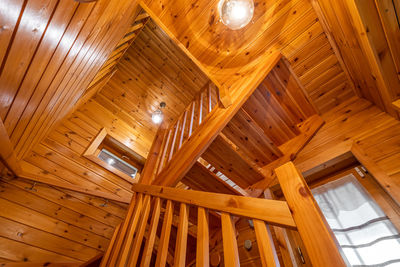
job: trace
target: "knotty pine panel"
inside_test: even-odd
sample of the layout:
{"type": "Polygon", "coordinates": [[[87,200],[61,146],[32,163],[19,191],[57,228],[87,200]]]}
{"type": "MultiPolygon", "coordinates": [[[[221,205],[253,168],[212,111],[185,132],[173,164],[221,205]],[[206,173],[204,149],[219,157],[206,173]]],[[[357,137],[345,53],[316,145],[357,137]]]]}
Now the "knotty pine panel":
{"type": "Polygon", "coordinates": [[[111,207],[101,207],[97,203],[102,203],[101,199],[95,200],[79,193],[72,193],[42,184],[36,184],[33,191],[27,189],[32,187],[32,183],[22,179],[13,179],[9,180],[0,180],[0,242],[1,246],[0,261],[57,262],[84,262],[105,250],[112,235],[114,229],[122,220],[125,215],[126,209],[113,203],[108,203],[111,207]]]}
{"type": "Polygon", "coordinates": [[[364,151],[389,177],[388,183],[394,191],[400,190],[400,170],[399,166],[400,154],[400,123],[395,119],[379,109],[379,108],[366,100],[353,97],[328,112],[322,114],[325,124],[298,155],[294,162],[302,171],[306,171],[324,158],[329,159],[340,155],[344,151],[348,150],[352,143],[356,142],[364,151]]]}
{"type": "Polygon", "coordinates": [[[69,111],[84,91],[132,21],[136,3],[131,1],[109,1],[103,0],[87,3],[81,3],[74,1],[6,0],[0,7],[1,18],[0,23],[3,29],[0,34],[0,116],[15,147],[18,158],[23,158],[34,145],[39,143],[53,125],[69,111]]]}
{"type": "MultiPolygon", "coordinates": [[[[308,67],[307,80],[317,80],[309,85],[305,85],[306,93],[313,94],[312,98],[320,111],[326,111],[354,95],[351,86],[352,82],[346,78],[346,87],[337,87],[341,84],[327,84],[336,76],[344,72],[337,60],[329,58],[332,54],[331,45],[326,37],[320,22],[312,6],[310,1],[304,0],[255,1],[255,12],[252,23],[240,30],[232,31],[218,21],[217,6],[217,1],[197,1],[195,5],[185,5],[183,0],[171,3],[166,0],[159,1],[147,0],[145,2],[150,12],[157,16],[158,22],[168,29],[169,34],[176,38],[197,63],[224,86],[234,88],[239,80],[249,78],[256,73],[256,70],[263,67],[263,63],[267,58],[271,51],[281,50],[291,63],[298,61],[305,61],[313,56],[315,52],[325,47],[330,47],[321,51],[320,57],[309,61],[308,67]],[[335,72],[327,72],[330,68],[335,68],[335,72]],[[330,90],[336,93],[329,94],[330,90]]],[[[305,72],[297,72],[298,76],[303,76],[305,72]]]]}

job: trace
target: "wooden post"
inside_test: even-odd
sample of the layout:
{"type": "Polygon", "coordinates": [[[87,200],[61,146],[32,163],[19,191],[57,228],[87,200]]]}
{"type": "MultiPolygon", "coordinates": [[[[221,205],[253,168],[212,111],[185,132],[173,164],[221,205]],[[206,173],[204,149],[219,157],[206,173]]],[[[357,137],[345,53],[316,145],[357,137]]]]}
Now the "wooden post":
{"type": "Polygon", "coordinates": [[[174,266],[177,267],[184,267],[185,265],[186,256],[187,242],[188,225],[189,211],[187,205],[181,202],[180,207],[180,219],[176,241],[174,260],[174,266]]]}
{"type": "Polygon", "coordinates": [[[276,266],[280,266],[280,265],[276,252],[272,237],[269,226],[266,225],[265,222],[260,220],[254,219],[253,222],[258,246],[261,260],[262,264],[263,267],[276,266]]]}
{"type": "Polygon", "coordinates": [[[296,168],[292,162],[288,162],[275,170],[283,192],[296,224],[300,235],[303,241],[311,260],[313,266],[335,267],[346,266],[344,261],[339,252],[336,240],[331,230],[317,204],[311,193],[309,188],[301,174],[296,168]]]}
{"type": "Polygon", "coordinates": [[[205,209],[201,207],[198,207],[198,213],[197,236],[197,241],[196,262],[196,266],[201,267],[208,267],[209,265],[209,237],[208,214],[208,210],[205,209]]]}
{"type": "Polygon", "coordinates": [[[221,222],[223,241],[223,248],[224,260],[225,266],[229,266],[236,267],[240,266],[238,249],[237,245],[236,234],[235,226],[231,218],[231,215],[227,213],[223,212],[221,214],[221,222]]]}
{"type": "Polygon", "coordinates": [[[170,237],[171,227],[173,215],[173,203],[171,200],[167,200],[166,209],[164,215],[163,225],[162,227],[160,239],[158,247],[158,251],[155,266],[159,267],[166,266],[167,256],[170,237]]]}

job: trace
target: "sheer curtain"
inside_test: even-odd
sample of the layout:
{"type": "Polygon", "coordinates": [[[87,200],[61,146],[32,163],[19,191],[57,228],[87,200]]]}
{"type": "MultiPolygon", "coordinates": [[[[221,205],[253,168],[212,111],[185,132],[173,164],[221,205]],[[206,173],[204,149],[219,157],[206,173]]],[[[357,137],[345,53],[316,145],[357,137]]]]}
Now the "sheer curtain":
{"type": "Polygon", "coordinates": [[[327,220],[340,245],[342,252],[350,266],[400,266],[400,234],[383,211],[371,197],[357,180],[352,173],[340,179],[327,183],[312,190],[313,195],[327,220]]]}

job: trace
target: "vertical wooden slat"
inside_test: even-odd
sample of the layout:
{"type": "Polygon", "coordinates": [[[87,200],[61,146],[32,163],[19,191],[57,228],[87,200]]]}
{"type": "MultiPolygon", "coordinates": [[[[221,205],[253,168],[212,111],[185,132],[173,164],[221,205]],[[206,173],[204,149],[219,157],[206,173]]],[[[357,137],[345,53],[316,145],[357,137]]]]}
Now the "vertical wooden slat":
{"type": "Polygon", "coordinates": [[[346,266],[339,252],[336,240],[331,230],[311,193],[309,188],[301,174],[296,168],[292,162],[288,162],[275,170],[277,176],[281,186],[284,195],[292,213],[300,235],[304,243],[313,266],[337,267],[342,266],[346,266]]]}
{"type": "Polygon", "coordinates": [[[197,241],[196,262],[196,266],[199,267],[205,267],[209,266],[209,236],[208,215],[208,211],[201,207],[198,207],[198,213],[197,236],[197,241]]]}
{"type": "Polygon", "coordinates": [[[170,152],[169,150],[169,154],[168,161],[170,161],[174,153],[176,141],[178,134],[179,127],[180,123],[180,121],[178,120],[175,126],[174,136],[173,137],[170,152]]]}
{"type": "Polygon", "coordinates": [[[188,208],[186,204],[181,202],[180,207],[180,218],[179,225],[176,242],[174,260],[174,267],[185,267],[186,254],[187,244],[188,222],[188,208]]]}
{"type": "Polygon", "coordinates": [[[192,104],[191,110],[190,121],[189,128],[188,139],[191,136],[193,129],[194,118],[195,112],[196,101],[193,101],[192,104]]]}
{"type": "Polygon", "coordinates": [[[135,214],[137,213],[138,208],[141,208],[141,204],[142,194],[139,193],[132,197],[132,201],[129,207],[129,209],[126,217],[124,221],[115,245],[112,249],[110,261],[109,266],[115,266],[118,257],[122,247],[122,245],[125,239],[126,232],[128,228],[131,223],[131,217],[135,214]]]}
{"type": "Polygon", "coordinates": [[[223,241],[223,248],[224,260],[225,266],[235,267],[239,267],[240,266],[238,250],[236,238],[235,227],[232,221],[231,216],[231,215],[224,212],[222,212],[221,215],[221,222],[223,241]]]}
{"type": "Polygon", "coordinates": [[[158,251],[156,261],[156,265],[154,265],[158,267],[162,267],[166,266],[166,262],[168,253],[168,248],[169,244],[171,227],[173,215],[173,203],[171,200],[167,200],[166,206],[166,210],[164,214],[164,218],[163,223],[160,239],[158,247],[158,251]]]}
{"type": "Polygon", "coordinates": [[[111,240],[109,244],[106,252],[103,257],[101,262],[100,267],[104,267],[107,266],[109,258],[110,258],[111,252],[117,239],[117,238],[119,235],[122,223],[120,223],[115,229],[111,240]]]}
{"type": "Polygon", "coordinates": [[[160,159],[160,163],[158,167],[157,173],[159,173],[162,169],[164,166],[166,159],[167,154],[168,156],[168,149],[172,132],[172,131],[170,128],[168,131],[168,136],[166,141],[164,145],[163,151],[160,159]]]}
{"type": "Polygon", "coordinates": [[[153,212],[150,225],[148,237],[143,251],[141,265],[143,267],[149,266],[151,260],[156,233],[160,215],[160,209],[161,203],[160,198],[155,198],[154,202],[153,212]]]}
{"type": "Polygon", "coordinates": [[[185,129],[187,117],[188,110],[185,110],[183,116],[181,126],[181,132],[179,140],[178,149],[182,146],[184,136],[185,132],[185,129]]]}
{"type": "MultiPolygon", "coordinates": [[[[142,215],[138,224],[138,229],[136,233],[135,237],[130,254],[131,254],[128,260],[128,266],[134,266],[136,267],[139,254],[142,243],[143,237],[146,229],[148,218],[150,211],[151,205],[150,201],[151,199],[150,195],[146,195],[144,199],[143,210],[142,215]]],[[[124,266],[126,265],[122,265],[120,266],[124,266]]],[[[121,263],[123,264],[122,260],[121,263]]]]}
{"type": "Polygon", "coordinates": [[[202,121],[203,105],[203,91],[202,91],[199,96],[199,101],[198,114],[199,112],[198,117],[198,125],[200,125],[202,121]]]}
{"type": "Polygon", "coordinates": [[[143,208],[143,196],[144,195],[140,194],[137,199],[136,204],[134,215],[133,215],[128,228],[126,232],[122,233],[125,235],[124,240],[123,246],[119,248],[118,249],[117,254],[121,249],[121,256],[119,259],[113,260],[110,264],[110,266],[116,266],[117,262],[121,263],[125,263],[125,262],[127,258],[131,247],[132,241],[137,225],[139,219],[143,208]]]}
{"type": "Polygon", "coordinates": [[[212,109],[212,84],[210,81],[207,91],[207,101],[208,113],[210,113],[212,109]]]}
{"type": "Polygon", "coordinates": [[[254,219],[253,222],[257,240],[257,245],[259,249],[260,256],[262,264],[263,267],[276,266],[280,266],[280,265],[276,252],[275,248],[270,231],[270,230],[264,221],[254,219]]]}

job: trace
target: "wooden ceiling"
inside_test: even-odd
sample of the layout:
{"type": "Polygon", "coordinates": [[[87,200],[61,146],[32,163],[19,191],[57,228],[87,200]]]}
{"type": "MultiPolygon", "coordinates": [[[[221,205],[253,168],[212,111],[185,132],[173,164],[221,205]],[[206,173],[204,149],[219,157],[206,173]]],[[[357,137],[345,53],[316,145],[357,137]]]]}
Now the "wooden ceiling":
{"type": "Polygon", "coordinates": [[[163,110],[167,124],[176,119],[183,111],[186,106],[193,100],[195,96],[208,82],[208,78],[188,57],[153,21],[149,20],[132,45],[127,51],[119,63],[116,72],[100,92],[92,99],[124,120],[123,121],[135,128],[139,142],[143,141],[143,150],[136,152],[146,157],[158,125],[152,122],[151,115],[159,106],[160,102],[165,102],[166,106],[163,110]]]}

